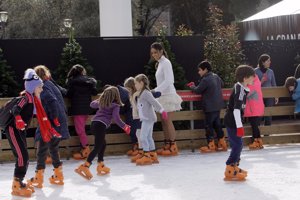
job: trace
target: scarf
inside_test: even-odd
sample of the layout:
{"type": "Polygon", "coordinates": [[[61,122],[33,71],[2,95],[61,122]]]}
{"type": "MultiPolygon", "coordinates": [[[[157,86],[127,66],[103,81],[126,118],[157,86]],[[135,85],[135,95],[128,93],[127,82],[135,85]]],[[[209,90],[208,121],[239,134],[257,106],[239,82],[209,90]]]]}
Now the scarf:
{"type": "Polygon", "coordinates": [[[47,143],[48,142],[50,141],[52,137],[61,138],[61,135],[52,127],[50,122],[48,118],[40,100],[38,97],[34,96],[34,104],[36,108],[36,114],[38,121],[41,134],[43,141],[47,143]]]}

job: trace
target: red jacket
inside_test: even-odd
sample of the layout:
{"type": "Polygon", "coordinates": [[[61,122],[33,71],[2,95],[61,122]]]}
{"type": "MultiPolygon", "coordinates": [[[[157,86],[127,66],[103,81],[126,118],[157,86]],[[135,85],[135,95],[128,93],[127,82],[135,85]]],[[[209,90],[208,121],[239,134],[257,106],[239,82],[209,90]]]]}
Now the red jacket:
{"type": "Polygon", "coordinates": [[[247,96],[246,102],[246,106],[244,112],[244,117],[250,117],[263,116],[264,112],[264,108],[263,97],[261,87],[261,83],[257,75],[256,74],[253,83],[253,85],[248,85],[250,91],[247,96]]]}

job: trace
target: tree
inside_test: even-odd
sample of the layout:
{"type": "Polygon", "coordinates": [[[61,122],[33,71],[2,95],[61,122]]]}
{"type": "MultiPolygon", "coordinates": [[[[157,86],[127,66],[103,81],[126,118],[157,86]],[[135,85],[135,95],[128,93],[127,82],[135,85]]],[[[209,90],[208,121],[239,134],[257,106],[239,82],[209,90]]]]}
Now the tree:
{"type": "Polygon", "coordinates": [[[76,29],[75,35],[80,37],[95,36],[99,36],[100,25],[99,22],[99,0],[84,0],[86,1],[78,0],[36,0],[0,0],[0,9],[5,10],[9,13],[8,23],[6,29],[6,38],[53,38],[64,37],[61,31],[63,28],[63,20],[66,18],[73,18],[73,25],[76,29]]]}
{"type": "Polygon", "coordinates": [[[218,74],[221,77],[225,84],[225,87],[232,87],[235,79],[234,76],[234,71],[237,66],[240,65],[244,57],[242,53],[241,44],[238,38],[238,29],[235,24],[229,25],[222,25],[222,19],[223,13],[218,7],[214,5],[210,5],[209,10],[209,16],[207,20],[210,28],[211,32],[209,32],[205,39],[204,48],[204,54],[207,60],[211,62],[214,72],[218,74]]]}
{"type": "Polygon", "coordinates": [[[80,44],[74,39],[73,34],[71,29],[71,31],[69,39],[70,40],[66,43],[61,56],[62,57],[59,65],[56,71],[55,72],[57,83],[61,85],[61,86],[65,86],[66,78],[69,71],[75,64],[79,64],[86,68],[87,74],[91,74],[93,70],[93,68],[88,64],[87,59],[83,57],[80,44]]]}
{"type": "Polygon", "coordinates": [[[15,80],[15,76],[14,72],[11,67],[7,65],[7,61],[4,58],[3,52],[1,48],[0,49],[0,77],[1,75],[0,84],[0,97],[13,97],[18,95],[18,91],[19,87],[18,83],[15,80]]]}
{"type": "Polygon", "coordinates": [[[162,13],[163,12],[167,9],[169,4],[172,0],[163,0],[165,1],[157,0],[134,0],[132,1],[133,9],[133,21],[134,31],[135,31],[137,35],[146,36],[144,35],[149,35],[150,31],[155,23],[162,13]]]}

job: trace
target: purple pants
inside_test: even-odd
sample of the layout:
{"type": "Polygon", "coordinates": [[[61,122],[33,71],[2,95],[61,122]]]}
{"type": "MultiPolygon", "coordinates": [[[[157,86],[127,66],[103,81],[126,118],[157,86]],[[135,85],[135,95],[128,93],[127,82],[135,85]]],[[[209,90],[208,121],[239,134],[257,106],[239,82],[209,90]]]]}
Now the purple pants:
{"type": "Polygon", "coordinates": [[[84,147],[88,145],[88,140],[87,135],[85,129],[85,125],[88,118],[88,115],[75,115],[77,116],[73,116],[75,128],[77,135],[79,136],[80,142],[83,148],[84,147]]]}

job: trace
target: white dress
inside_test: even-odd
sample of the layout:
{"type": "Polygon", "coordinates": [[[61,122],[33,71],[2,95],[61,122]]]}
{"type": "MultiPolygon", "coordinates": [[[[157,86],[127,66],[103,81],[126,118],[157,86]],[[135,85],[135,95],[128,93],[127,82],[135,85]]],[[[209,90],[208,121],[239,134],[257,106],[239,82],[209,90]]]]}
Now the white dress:
{"type": "Polygon", "coordinates": [[[158,65],[157,70],[155,75],[156,79],[157,86],[154,90],[157,92],[161,92],[161,95],[158,100],[159,102],[163,107],[166,112],[170,112],[177,111],[183,108],[181,106],[182,101],[181,97],[176,93],[176,90],[174,86],[174,76],[171,62],[164,56],[162,56],[158,61],[158,65]]]}

